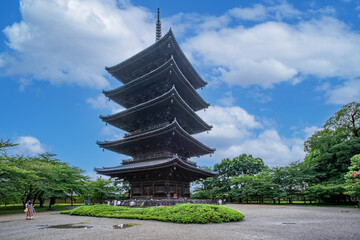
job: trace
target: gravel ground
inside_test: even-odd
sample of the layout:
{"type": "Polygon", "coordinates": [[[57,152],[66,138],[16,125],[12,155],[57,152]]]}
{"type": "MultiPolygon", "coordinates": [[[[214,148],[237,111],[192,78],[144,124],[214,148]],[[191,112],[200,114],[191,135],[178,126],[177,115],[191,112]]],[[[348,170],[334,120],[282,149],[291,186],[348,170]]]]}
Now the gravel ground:
{"type": "Polygon", "coordinates": [[[11,239],[44,239],[48,240],[69,239],[104,239],[108,240],[115,239],[191,239],[196,240],[204,239],[208,240],[213,239],[330,239],[360,239],[360,210],[356,209],[325,207],[272,206],[256,205],[242,205],[228,204],[227,206],[245,213],[245,219],[240,222],[217,224],[178,224],[153,221],[146,221],[126,219],[112,219],[64,215],[56,213],[38,213],[33,220],[25,220],[25,214],[0,215],[0,239],[4,240],[11,239]],[[72,224],[85,225],[92,227],[85,229],[59,229],[47,228],[48,225],[72,224]],[[138,225],[123,229],[114,229],[113,226],[126,223],[134,223],[138,225]]]}

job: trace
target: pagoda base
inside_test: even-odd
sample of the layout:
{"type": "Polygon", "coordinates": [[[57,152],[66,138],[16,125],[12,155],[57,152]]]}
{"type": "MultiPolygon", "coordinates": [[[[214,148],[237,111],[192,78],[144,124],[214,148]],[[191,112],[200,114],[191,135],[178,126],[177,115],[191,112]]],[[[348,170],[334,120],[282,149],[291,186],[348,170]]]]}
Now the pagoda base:
{"type": "Polygon", "coordinates": [[[130,182],[131,188],[130,193],[130,197],[143,198],[147,199],[155,197],[162,198],[174,198],[175,195],[179,198],[190,197],[190,183],[186,182],[170,180],[158,180],[154,181],[148,181],[134,182],[130,182]]]}

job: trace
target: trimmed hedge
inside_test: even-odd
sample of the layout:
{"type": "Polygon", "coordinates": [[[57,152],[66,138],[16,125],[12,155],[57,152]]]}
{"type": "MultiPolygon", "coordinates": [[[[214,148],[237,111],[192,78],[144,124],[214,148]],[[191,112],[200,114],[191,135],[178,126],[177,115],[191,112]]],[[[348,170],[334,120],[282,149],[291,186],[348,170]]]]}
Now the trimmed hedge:
{"type": "Polygon", "coordinates": [[[184,223],[217,223],[243,220],[244,216],[241,212],[234,210],[224,206],[201,204],[191,204],[188,203],[184,204],[180,204],[173,206],[164,207],[134,208],[112,206],[110,205],[104,205],[82,206],[69,211],[60,212],[64,214],[100,217],[136,219],[145,220],[155,220],[167,222],[184,223]]]}

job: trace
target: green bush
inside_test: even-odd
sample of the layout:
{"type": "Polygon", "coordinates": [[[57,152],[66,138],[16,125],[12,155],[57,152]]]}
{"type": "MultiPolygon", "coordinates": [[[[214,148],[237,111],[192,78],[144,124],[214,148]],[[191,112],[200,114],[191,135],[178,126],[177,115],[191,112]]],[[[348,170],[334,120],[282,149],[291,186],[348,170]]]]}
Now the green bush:
{"type": "Polygon", "coordinates": [[[70,215],[93,216],[98,217],[121,218],[148,220],[155,220],[167,222],[184,223],[217,223],[235,221],[241,221],[245,216],[240,212],[223,206],[200,204],[179,204],[171,207],[163,207],[135,208],[121,207],[105,205],[81,206],[70,211],[62,212],[70,215]]]}

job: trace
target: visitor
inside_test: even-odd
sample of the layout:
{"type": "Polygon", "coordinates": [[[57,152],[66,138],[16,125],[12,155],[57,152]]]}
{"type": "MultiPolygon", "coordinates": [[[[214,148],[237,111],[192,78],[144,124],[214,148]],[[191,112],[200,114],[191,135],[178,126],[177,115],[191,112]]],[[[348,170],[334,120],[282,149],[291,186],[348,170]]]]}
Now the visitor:
{"type": "Polygon", "coordinates": [[[173,198],[176,199],[177,199],[177,195],[178,194],[174,193],[173,198]]]}
{"type": "Polygon", "coordinates": [[[222,205],[222,200],[220,198],[218,201],[219,206],[220,205],[222,205]]]}
{"type": "Polygon", "coordinates": [[[170,199],[171,195],[169,191],[167,194],[167,198],[170,199]]]}
{"type": "Polygon", "coordinates": [[[85,204],[87,207],[88,203],[88,200],[85,199],[85,204]]]}
{"type": "Polygon", "coordinates": [[[120,206],[121,205],[121,201],[119,199],[117,202],[117,206],[120,206]]]}
{"type": "Polygon", "coordinates": [[[156,207],[161,206],[162,206],[162,203],[158,200],[157,199],[156,206],[156,207]]]}
{"type": "Polygon", "coordinates": [[[29,199],[28,201],[25,205],[26,219],[27,220],[33,220],[34,211],[34,207],[31,201],[29,199]]]}
{"type": "Polygon", "coordinates": [[[134,208],[135,204],[136,203],[132,200],[130,200],[130,204],[129,202],[130,208],[134,208]]]}

